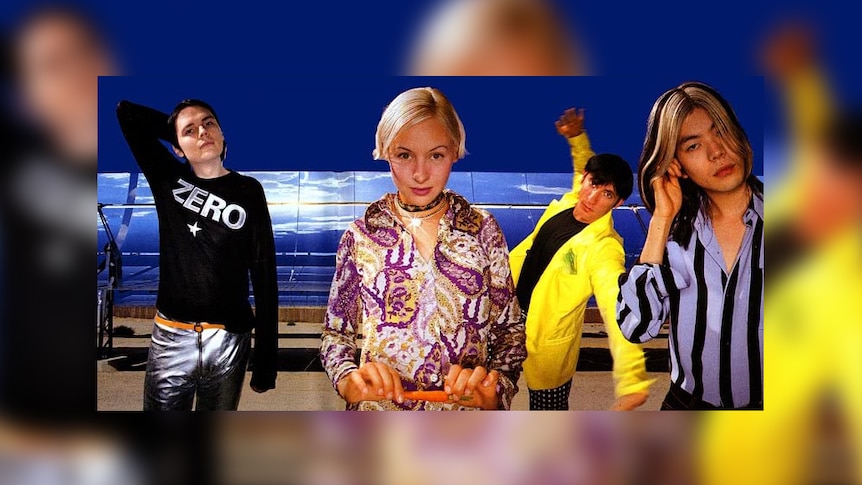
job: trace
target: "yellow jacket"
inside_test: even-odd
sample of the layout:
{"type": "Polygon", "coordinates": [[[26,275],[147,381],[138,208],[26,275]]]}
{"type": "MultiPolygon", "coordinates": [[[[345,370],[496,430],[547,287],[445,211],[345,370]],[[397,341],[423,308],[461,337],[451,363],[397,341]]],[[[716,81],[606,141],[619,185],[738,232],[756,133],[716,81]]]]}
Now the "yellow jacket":
{"type": "MultiPolygon", "coordinates": [[[[618,277],[625,271],[622,239],[613,227],[612,217],[610,212],[574,236],[558,250],[538,281],[533,291],[526,323],[527,349],[528,355],[523,367],[528,388],[536,390],[557,388],[573,377],[579,355],[581,334],[586,306],[590,297],[594,294],[605,325],[614,362],[615,393],[617,397],[636,392],[646,392],[652,381],[647,379],[643,351],[638,345],[628,342],[622,335],[616,320],[615,309],[618,292],[618,277]]],[[[573,187],[561,199],[552,201],[538,222],[533,232],[510,252],[510,262],[513,278],[516,286],[526,256],[539,230],[546,221],[563,210],[571,209],[577,201],[586,161],[593,155],[586,133],[569,139],[574,167],[573,187]]]]}

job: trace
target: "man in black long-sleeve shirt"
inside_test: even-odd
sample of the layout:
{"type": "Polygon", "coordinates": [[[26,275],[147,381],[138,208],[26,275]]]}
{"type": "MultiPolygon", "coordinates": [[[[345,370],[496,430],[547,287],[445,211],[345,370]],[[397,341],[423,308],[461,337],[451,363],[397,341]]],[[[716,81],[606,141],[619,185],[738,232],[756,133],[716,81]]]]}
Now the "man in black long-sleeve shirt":
{"type": "Polygon", "coordinates": [[[117,114],[122,131],[134,156],[151,186],[159,219],[160,243],[160,273],[157,309],[145,378],[144,409],[191,409],[193,398],[197,393],[197,409],[236,409],[250,350],[250,330],[256,330],[251,388],[259,393],[275,387],[277,339],[277,290],[274,242],[270,217],[262,187],[258,181],[225,168],[226,143],[213,107],[200,100],[186,100],[178,104],[170,116],[150,108],[125,101],[118,103],[117,114]],[[254,290],[256,310],[253,314],[249,301],[249,272],[254,290]],[[188,163],[179,162],[159,140],[169,141],[176,155],[185,159],[188,163]]]}

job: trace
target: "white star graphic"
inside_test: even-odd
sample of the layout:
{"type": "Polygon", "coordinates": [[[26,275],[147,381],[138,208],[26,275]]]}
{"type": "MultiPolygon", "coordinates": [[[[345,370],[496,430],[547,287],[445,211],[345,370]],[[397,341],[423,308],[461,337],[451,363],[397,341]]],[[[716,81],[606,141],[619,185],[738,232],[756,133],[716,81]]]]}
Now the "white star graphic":
{"type": "Polygon", "coordinates": [[[193,225],[189,224],[187,224],[188,227],[193,236],[196,237],[198,231],[202,230],[201,229],[198,225],[197,220],[193,225]]]}

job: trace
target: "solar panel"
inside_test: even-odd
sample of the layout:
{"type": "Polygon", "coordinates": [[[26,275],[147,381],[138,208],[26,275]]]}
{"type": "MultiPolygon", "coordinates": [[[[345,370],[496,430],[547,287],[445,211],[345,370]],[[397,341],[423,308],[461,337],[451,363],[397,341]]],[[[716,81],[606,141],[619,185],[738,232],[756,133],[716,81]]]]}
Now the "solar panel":
{"type": "MultiPolygon", "coordinates": [[[[343,232],[350,223],[363,214],[368,204],[394,189],[389,171],[367,172],[284,171],[280,172],[243,172],[262,182],[270,208],[277,256],[280,305],[325,306],[334,269],[336,248],[343,232]]],[[[139,173],[100,173],[98,177],[98,197],[111,230],[115,234],[123,259],[123,277],[116,300],[117,305],[154,305],[158,282],[158,223],[151,192],[145,178],[139,173]]],[[[571,189],[572,177],[571,173],[532,173],[466,172],[452,171],[447,187],[464,196],[473,203],[490,211],[500,224],[510,249],[530,233],[549,202],[560,197],[571,189]]],[[[627,266],[635,261],[642,247],[649,215],[643,208],[623,207],[614,211],[615,228],[624,237],[627,266]]],[[[97,254],[104,246],[108,238],[99,219],[97,254]]],[[[625,204],[638,206],[637,188],[625,204]]]]}

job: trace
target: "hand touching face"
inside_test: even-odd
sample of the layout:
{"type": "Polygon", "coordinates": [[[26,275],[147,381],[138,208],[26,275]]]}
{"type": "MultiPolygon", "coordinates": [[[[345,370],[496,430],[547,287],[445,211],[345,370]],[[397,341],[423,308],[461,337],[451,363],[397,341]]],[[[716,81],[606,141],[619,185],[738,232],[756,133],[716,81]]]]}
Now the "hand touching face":
{"type": "Polygon", "coordinates": [[[688,177],[684,173],[678,160],[673,159],[669,164],[665,174],[653,180],[652,185],[655,201],[655,208],[653,212],[653,218],[664,218],[670,220],[674,218],[680,209],[682,204],[682,192],[679,179],[688,177]]]}

